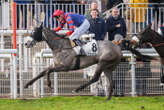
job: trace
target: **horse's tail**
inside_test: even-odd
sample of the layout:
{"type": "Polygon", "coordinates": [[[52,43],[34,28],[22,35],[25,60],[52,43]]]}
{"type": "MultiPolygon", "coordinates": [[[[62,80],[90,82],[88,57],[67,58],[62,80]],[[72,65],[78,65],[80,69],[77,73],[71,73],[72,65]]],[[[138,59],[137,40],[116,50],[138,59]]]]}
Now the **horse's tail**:
{"type": "Polygon", "coordinates": [[[146,55],[141,54],[139,51],[134,48],[130,47],[129,47],[128,51],[129,50],[138,57],[142,60],[156,60],[156,58],[152,56],[146,55]]]}

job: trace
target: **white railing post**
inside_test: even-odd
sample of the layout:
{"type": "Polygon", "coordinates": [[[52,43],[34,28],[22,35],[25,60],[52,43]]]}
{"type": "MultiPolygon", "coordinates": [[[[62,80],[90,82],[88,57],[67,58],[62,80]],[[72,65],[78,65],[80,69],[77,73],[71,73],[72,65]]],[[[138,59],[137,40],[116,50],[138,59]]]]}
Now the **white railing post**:
{"type": "MultiPolygon", "coordinates": [[[[41,80],[41,97],[45,96],[44,95],[44,77],[42,77],[41,80]]],[[[42,73],[43,69],[43,58],[41,54],[40,59],[41,69],[40,69],[42,73]]]]}
{"type": "Polygon", "coordinates": [[[21,34],[18,38],[19,50],[19,59],[18,57],[19,61],[19,75],[20,89],[20,97],[23,97],[23,75],[22,70],[23,66],[22,57],[22,45],[23,43],[22,39],[23,41],[21,34]]]}
{"type": "Polygon", "coordinates": [[[13,98],[16,99],[17,97],[17,56],[13,55],[13,72],[14,76],[13,74],[14,78],[14,88],[13,86],[14,90],[14,93],[13,98]]]}
{"type": "Polygon", "coordinates": [[[54,72],[54,96],[57,96],[58,94],[58,76],[57,72],[54,72]]]}
{"type": "MultiPolygon", "coordinates": [[[[4,35],[5,34],[1,33],[1,37],[0,42],[1,49],[4,49],[4,35]]],[[[4,59],[1,59],[1,71],[4,71],[4,59]]]]}
{"type": "Polygon", "coordinates": [[[131,81],[132,81],[131,85],[132,89],[131,87],[132,91],[131,92],[132,97],[135,97],[136,95],[136,85],[135,72],[135,63],[136,65],[135,61],[134,56],[135,55],[131,54],[131,63],[130,61],[131,67],[131,81]]]}

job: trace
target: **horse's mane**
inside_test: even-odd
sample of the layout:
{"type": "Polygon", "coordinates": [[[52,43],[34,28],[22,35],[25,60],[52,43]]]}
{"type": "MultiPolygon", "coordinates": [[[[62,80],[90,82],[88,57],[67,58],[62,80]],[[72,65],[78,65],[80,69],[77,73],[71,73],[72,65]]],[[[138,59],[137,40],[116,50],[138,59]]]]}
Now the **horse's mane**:
{"type": "Polygon", "coordinates": [[[45,27],[43,30],[44,33],[44,31],[48,32],[49,35],[53,37],[55,36],[63,39],[69,39],[65,37],[67,36],[65,35],[61,35],[56,32],[55,31],[50,29],[50,28],[45,27]]]}

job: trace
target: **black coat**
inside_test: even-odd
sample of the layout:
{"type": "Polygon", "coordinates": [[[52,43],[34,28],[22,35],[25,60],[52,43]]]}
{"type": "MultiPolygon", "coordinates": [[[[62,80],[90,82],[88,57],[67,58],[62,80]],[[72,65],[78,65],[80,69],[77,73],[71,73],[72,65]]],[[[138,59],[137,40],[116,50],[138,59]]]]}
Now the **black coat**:
{"type": "Polygon", "coordinates": [[[104,40],[105,35],[106,33],[106,31],[105,28],[106,30],[105,26],[105,22],[102,18],[98,17],[100,18],[92,19],[93,18],[89,19],[90,25],[89,32],[94,33],[95,34],[95,38],[93,39],[100,40],[104,40]]]}
{"type": "Polygon", "coordinates": [[[118,19],[115,20],[113,17],[114,16],[111,16],[107,19],[106,24],[106,29],[108,33],[108,36],[109,40],[112,40],[110,41],[114,40],[114,36],[117,34],[121,34],[125,39],[127,32],[126,24],[123,18],[119,16],[118,19]],[[120,28],[117,28],[116,25],[119,24],[121,25],[120,28]]]}

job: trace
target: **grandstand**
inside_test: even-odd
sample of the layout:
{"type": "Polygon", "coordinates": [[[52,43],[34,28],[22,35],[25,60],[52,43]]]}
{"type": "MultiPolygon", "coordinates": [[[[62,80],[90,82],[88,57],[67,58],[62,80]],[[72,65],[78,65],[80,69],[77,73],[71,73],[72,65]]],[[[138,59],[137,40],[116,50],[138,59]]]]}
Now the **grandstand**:
{"type": "MultiPolygon", "coordinates": [[[[28,40],[27,36],[32,32],[33,27],[38,25],[42,19],[42,15],[45,15],[44,26],[48,28],[49,24],[51,28],[57,27],[59,23],[51,18],[53,11],[57,9],[61,9],[65,11],[69,11],[81,14],[85,14],[89,7],[90,0],[88,0],[86,4],[81,4],[79,0],[50,0],[50,2],[43,2],[47,0],[38,0],[38,2],[35,0],[20,0],[23,1],[31,1],[29,2],[19,3],[19,0],[16,5],[16,31],[17,51],[13,50],[13,4],[13,0],[1,0],[0,3],[0,66],[0,97],[5,97],[14,98],[21,97],[19,98],[30,97],[39,97],[57,95],[78,95],[70,92],[75,88],[89,80],[93,75],[95,66],[91,67],[84,70],[74,71],[76,72],[60,73],[61,74],[54,73],[50,76],[53,83],[54,88],[52,91],[47,88],[46,81],[46,77],[38,81],[33,86],[28,89],[24,89],[23,85],[32,78],[53,62],[51,52],[47,51],[47,45],[43,43],[41,44],[37,44],[34,48],[28,49],[23,44],[28,40]],[[6,49],[9,49],[8,53],[4,53],[6,49]],[[15,51],[16,56],[12,55],[15,51]],[[37,19],[38,23],[35,19],[37,19]]],[[[121,94],[134,96],[139,95],[163,95],[164,88],[160,86],[160,75],[163,74],[163,66],[158,62],[152,61],[150,66],[146,66],[142,63],[136,64],[134,57],[131,53],[124,51],[124,57],[130,58],[129,62],[122,62],[115,71],[113,75],[113,79],[115,86],[113,95],[121,95],[121,94]],[[136,77],[135,73],[139,73],[136,77]]],[[[121,12],[121,16],[125,18],[128,29],[127,40],[134,34],[138,34],[137,33],[142,30],[138,29],[136,24],[131,22],[135,19],[131,18],[137,14],[132,12],[137,12],[138,8],[130,6],[138,4],[122,3],[117,5],[121,12]],[[134,25],[134,31],[131,30],[134,25]]],[[[80,91],[80,95],[106,95],[106,83],[105,78],[106,77],[102,76],[101,81],[86,89],[81,92],[80,91]]],[[[157,20],[157,14],[155,19],[153,23],[152,15],[153,15],[153,8],[148,6],[147,4],[141,3],[139,9],[145,12],[145,15],[139,13],[139,17],[140,16],[144,17],[145,21],[141,26],[143,27],[151,22],[156,27],[162,23],[161,19],[157,20]],[[143,4],[148,7],[142,7],[143,4]]],[[[158,56],[154,51],[148,49],[145,54],[153,55],[158,56]]],[[[104,19],[110,15],[110,10],[105,10],[104,15],[104,19]]],[[[160,13],[164,13],[164,8],[161,6],[164,4],[160,4],[158,8],[160,13]]],[[[101,6],[98,7],[103,7],[105,0],[98,0],[101,6]]],[[[64,28],[67,29],[67,26],[64,28]]],[[[101,10],[104,11],[104,9],[101,10]]],[[[158,15],[161,16],[161,14],[158,15]]]]}

